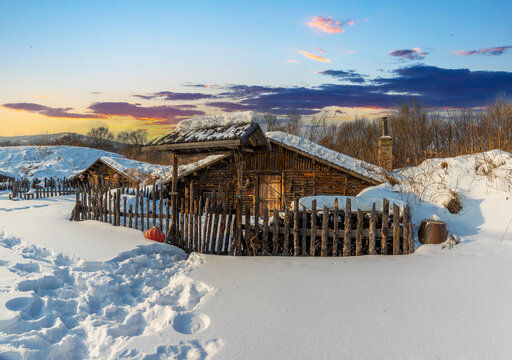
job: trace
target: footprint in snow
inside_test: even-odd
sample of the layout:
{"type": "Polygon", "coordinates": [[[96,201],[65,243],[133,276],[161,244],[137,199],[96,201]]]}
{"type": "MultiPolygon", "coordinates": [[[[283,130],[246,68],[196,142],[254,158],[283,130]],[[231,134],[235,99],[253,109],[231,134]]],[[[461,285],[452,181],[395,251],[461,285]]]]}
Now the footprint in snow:
{"type": "Polygon", "coordinates": [[[204,331],[211,325],[208,315],[195,313],[204,298],[214,290],[206,284],[195,280],[186,275],[199,263],[197,259],[187,260],[186,254],[173,247],[161,244],[142,246],[121,254],[109,261],[87,261],[33,245],[15,237],[0,233],[0,246],[21,255],[30,262],[14,263],[0,260],[0,264],[23,278],[7,292],[19,291],[25,294],[6,301],[5,308],[18,314],[15,318],[0,325],[0,360],[9,354],[9,358],[57,358],[66,353],[66,358],[81,359],[115,359],[119,358],[156,359],[177,357],[185,359],[206,359],[221,350],[222,342],[219,338],[203,342],[192,339],[175,345],[160,346],[155,353],[145,354],[136,349],[125,350],[122,354],[117,351],[128,338],[146,337],[173,328],[178,334],[193,335],[204,331]]]}

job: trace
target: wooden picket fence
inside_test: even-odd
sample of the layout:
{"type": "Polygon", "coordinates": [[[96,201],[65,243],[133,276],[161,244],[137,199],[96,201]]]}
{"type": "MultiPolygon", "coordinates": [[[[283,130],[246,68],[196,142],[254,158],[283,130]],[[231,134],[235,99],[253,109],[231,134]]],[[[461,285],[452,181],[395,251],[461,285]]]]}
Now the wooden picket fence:
{"type": "MultiPolygon", "coordinates": [[[[261,217],[259,213],[260,203],[256,198],[253,208],[241,208],[236,206],[236,202],[222,195],[213,195],[204,199],[197,197],[183,197],[178,199],[178,214],[176,228],[176,236],[169,237],[169,242],[189,252],[194,251],[207,254],[230,255],[356,256],[363,255],[392,255],[409,254],[414,252],[414,239],[409,207],[400,208],[395,204],[391,205],[387,199],[382,199],[382,211],[377,211],[375,202],[371,211],[352,210],[350,198],[346,200],[345,209],[317,209],[315,200],[311,209],[299,208],[298,197],[294,202],[294,209],[268,211],[265,206],[261,217]]],[[[146,189],[119,189],[79,187],[76,192],[77,205],[74,220],[97,220],[144,231],[154,226],[159,227],[167,236],[172,226],[171,202],[166,195],[166,189],[155,187],[150,191],[146,189]]]]}
{"type": "Polygon", "coordinates": [[[49,179],[44,179],[36,184],[31,182],[27,179],[18,180],[14,180],[6,183],[6,189],[11,190],[9,197],[13,200],[18,198],[28,200],[33,199],[46,198],[64,195],[71,195],[75,193],[76,183],[63,179],[47,178],[49,179]]]}

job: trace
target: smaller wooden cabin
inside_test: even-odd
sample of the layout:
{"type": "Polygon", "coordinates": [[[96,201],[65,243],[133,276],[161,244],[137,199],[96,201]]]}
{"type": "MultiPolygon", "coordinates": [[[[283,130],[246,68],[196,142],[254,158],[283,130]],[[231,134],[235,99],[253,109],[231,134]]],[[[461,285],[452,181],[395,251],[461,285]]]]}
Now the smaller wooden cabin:
{"type": "Polygon", "coordinates": [[[106,156],[99,158],[93,163],[74,177],[90,184],[102,186],[109,184],[114,187],[134,187],[143,182],[152,183],[154,180],[168,178],[170,175],[170,166],[159,165],[151,164],[125,158],[119,155],[118,157],[106,156]]]}

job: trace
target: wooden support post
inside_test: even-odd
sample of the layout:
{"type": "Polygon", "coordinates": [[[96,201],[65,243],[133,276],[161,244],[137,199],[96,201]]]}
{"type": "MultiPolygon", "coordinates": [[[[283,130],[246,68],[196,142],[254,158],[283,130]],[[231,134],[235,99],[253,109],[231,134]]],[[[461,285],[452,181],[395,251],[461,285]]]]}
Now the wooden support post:
{"type": "Polygon", "coordinates": [[[132,220],[133,216],[132,213],[133,207],[132,209],[132,204],[129,204],[129,228],[133,228],[133,218],[132,220]]]}
{"type": "Polygon", "coordinates": [[[112,193],[109,187],[108,189],[108,223],[112,223],[112,193]]]}
{"type": "Polygon", "coordinates": [[[190,244],[189,239],[189,219],[190,213],[189,209],[188,188],[186,191],[186,195],[184,200],[185,206],[184,214],[181,215],[184,216],[184,230],[183,237],[186,249],[187,248],[193,248],[188,244],[190,244]]]}
{"type": "Polygon", "coordinates": [[[243,242],[242,241],[243,247],[243,255],[251,255],[251,253],[254,253],[254,245],[252,235],[251,221],[250,208],[248,205],[245,212],[244,235],[242,238],[243,242]]]}
{"type": "Polygon", "coordinates": [[[387,241],[388,233],[388,229],[389,207],[389,201],[385,198],[383,198],[382,213],[381,239],[381,255],[387,255],[388,253],[388,239],[387,241]]]}
{"type": "MultiPolygon", "coordinates": [[[[415,252],[414,237],[413,230],[413,226],[410,216],[409,218],[408,226],[409,228],[408,235],[409,249],[409,253],[413,253],[415,252]]],[[[410,212],[409,213],[410,215],[410,212]]]]}
{"type": "Polygon", "coordinates": [[[370,214],[369,235],[369,254],[372,255],[377,255],[376,248],[376,206],[374,201],[372,208],[371,215],[370,214]]]}
{"type": "Polygon", "coordinates": [[[299,245],[299,234],[300,236],[299,229],[299,214],[300,216],[299,207],[299,198],[295,196],[294,203],[294,228],[293,232],[294,242],[294,256],[298,256],[300,255],[299,250],[300,250],[299,245]]]}
{"type": "Polygon", "coordinates": [[[167,197],[165,200],[166,206],[166,224],[165,228],[166,238],[168,237],[170,229],[170,201],[167,197]]]}
{"type": "Polygon", "coordinates": [[[195,216],[194,223],[194,245],[197,249],[198,248],[200,241],[199,233],[200,229],[200,211],[201,213],[197,199],[194,199],[194,218],[195,216]]]}
{"type": "Polygon", "coordinates": [[[399,255],[400,253],[400,211],[399,207],[395,204],[393,204],[393,255],[399,255]]]}
{"type": "Polygon", "coordinates": [[[344,228],[343,251],[343,256],[350,256],[351,254],[351,199],[347,197],[346,200],[345,211],[344,228]]]}
{"type": "Polygon", "coordinates": [[[316,200],[312,200],[312,210],[311,225],[311,229],[310,250],[310,256],[315,256],[316,250],[316,237],[317,233],[316,232],[317,228],[316,219],[317,215],[316,200]]]}
{"type": "Polygon", "coordinates": [[[302,229],[303,233],[302,234],[302,238],[301,255],[303,256],[307,256],[308,252],[307,245],[307,210],[305,206],[303,206],[302,211],[302,229]]]}
{"type": "Polygon", "coordinates": [[[322,226],[321,241],[321,251],[320,255],[325,257],[326,255],[327,257],[327,246],[329,222],[329,210],[326,205],[324,205],[323,210],[322,226]]]}
{"type": "Polygon", "coordinates": [[[362,255],[363,253],[362,241],[363,239],[362,229],[363,215],[362,211],[358,208],[357,211],[357,215],[356,236],[356,251],[355,255],[358,256],[362,255]]]}
{"type": "Polygon", "coordinates": [[[338,253],[339,245],[339,220],[338,215],[339,217],[339,211],[337,199],[336,198],[333,218],[334,216],[333,233],[333,241],[332,252],[332,256],[338,256],[339,252],[338,253]]]}
{"type": "MultiPolygon", "coordinates": [[[[140,212],[141,224],[141,229],[143,233],[146,229],[145,228],[144,222],[145,224],[144,215],[144,198],[143,193],[144,195],[144,190],[141,191],[140,202],[140,206],[141,214],[140,212]]],[[[148,209],[145,210],[148,211],[148,209]]]]}

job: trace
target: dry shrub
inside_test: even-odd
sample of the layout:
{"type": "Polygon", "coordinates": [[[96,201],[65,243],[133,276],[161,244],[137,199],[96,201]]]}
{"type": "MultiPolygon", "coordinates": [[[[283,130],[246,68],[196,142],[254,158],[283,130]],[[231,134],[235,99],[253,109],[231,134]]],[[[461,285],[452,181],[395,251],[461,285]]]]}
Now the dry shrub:
{"type": "Polygon", "coordinates": [[[446,243],[442,246],[443,249],[447,247],[450,249],[454,248],[460,243],[460,239],[452,234],[451,235],[450,233],[449,238],[446,243]]]}
{"type": "Polygon", "coordinates": [[[450,190],[451,197],[449,201],[447,202],[445,206],[451,214],[457,214],[462,210],[462,206],[460,198],[456,191],[452,190],[450,190]]]}
{"type": "Polygon", "coordinates": [[[443,170],[447,170],[449,165],[447,161],[443,161],[441,164],[441,167],[443,170]]]}

